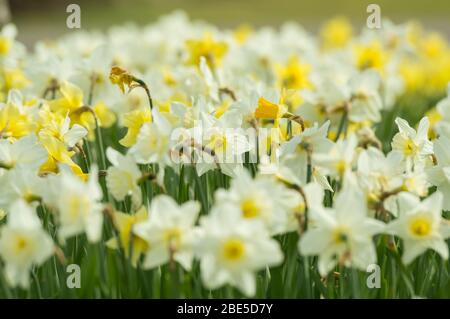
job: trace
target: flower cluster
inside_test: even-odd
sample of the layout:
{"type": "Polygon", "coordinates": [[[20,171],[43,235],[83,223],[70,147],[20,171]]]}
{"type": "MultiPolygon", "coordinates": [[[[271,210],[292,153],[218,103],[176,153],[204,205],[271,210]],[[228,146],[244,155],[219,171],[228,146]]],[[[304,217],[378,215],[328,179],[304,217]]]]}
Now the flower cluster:
{"type": "Polygon", "coordinates": [[[356,36],[347,20],[338,18],[324,25],[319,37],[314,37],[297,24],[289,23],[279,28],[221,30],[204,23],[189,21],[183,13],[174,13],[147,27],[115,27],[106,34],[75,32],[53,43],[39,42],[31,52],[15,39],[15,26],[4,26],[0,35],[0,258],[8,285],[29,288],[30,274],[53,258],[63,263],[72,257],[73,241],[82,238],[86,246],[94,245],[123,257],[132,269],[161,269],[167,266],[170,272],[199,272],[204,288],[213,290],[229,284],[248,296],[255,296],[259,277],[295,257],[318,256],[310,267],[322,277],[345,267],[366,271],[382,252],[399,256],[399,262],[406,266],[431,249],[445,261],[449,254],[450,223],[444,212],[450,210],[450,93],[444,97],[450,77],[450,46],[441,35],[427,32],[415,24],[394,25],[387,20],[379,30],[365,30],[356,36]],[[430,111],[414,126],[407,114],[414,108],[430,111]],[[437,104],[419,105],[410,102],[419,95],[426,101],[442,100],[437,104]],[[286,250],[285,239],[293,237],[298,244],[296,251],[286,250]],[[208,128],[208,134],[194,134],[199,127],[208,128]],[[231,154],[236,161],[223,161],[224,153],[231,154]],[[250,128],[255,132],[253,138],[241,133],[250,128]],[[272,134],[260,134],[267,128],[272,134]]]}

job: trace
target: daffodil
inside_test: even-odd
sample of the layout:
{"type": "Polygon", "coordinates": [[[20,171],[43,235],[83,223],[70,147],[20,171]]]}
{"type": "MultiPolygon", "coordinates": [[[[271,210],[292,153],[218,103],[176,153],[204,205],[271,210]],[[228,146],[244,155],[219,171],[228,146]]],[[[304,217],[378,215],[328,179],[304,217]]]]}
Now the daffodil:
{"type": "Polygon", "coordinates": [[[124,156],[112,148],[108,148],[106,151],[107,158],[113,165],[108,168],[106,177],[106,181],[108,189],[114,197],[116,199],[120,201],[124,200],[127,195],[131,195],[132,201],[136,208],[142,204],[142,196],[140,187],[138,184],[139,179],[143,176],[134,159],[129,155],[124,156]]]}
{"type": "Polygon", "coordinates": [[[118,85],[123,94],[124,92],[125,94],[125,86],[129,87],[130,88],[131,87],[133,82],[134,82],[134,77],[129,73],[125,70],[119,67],[115,66],[116,67],[112,67],[110,74],[110,80],[112,84],[114,84],[118,85]]]}
{"type": "Polygon", "coordinates": [[[372,68],[382,72],[388,60],[387,53],[379,41],[374,41],[367,44],[359,44],[354,46],[355,63],[358,68],[362,70],[372,68]]]}
{"type": "Polygon", "coordinates": [[[258,101],[258,105],[255,111],[255,117],[258,119],[270,119],[277,120],[287,113],[287,109],[284,105],[271,102],[267,100],[263,97],[260,97],[258,101]]]}
{"type": "Polygon", "coordinates": [[[37,171],[39,168],[45,161],[47,157],[47,153],[44,147],[39,143],[37,138],[33,133],[20,139],[13,143],[4,139],[0,140],[0,167],[2,168],[11,169],[17,167],[26,167],[29,169],[37,171]]]}
{"type": "Polygon", "coordinates": [[[203,217],[200,222],[201,234],[196,246],[196,252],[200,259],[201,277],[205,286],[210,289],[216,289],[226,284],[236,287],[247,296],[254,296],[256,291],[256,283],[255,272],[281,263],[283,259],[283,254],[277,242],[271,238],[263,224],[258,221],[243,219],[240,212],[233,206],[225,203],[214,208],[210,215],[203,217]]]}
{"type": "Polygon", "coordinates": [[[147,269],[153,268],[164,264],[168,262],[175,261],[181,264],[185,269],[190,270],[193,258],[193,242],[195,238],[194,226],[200,210],[200,206],[198,202],[190,201],[185,203],[180,206],[170,197],[166,195],[159,195],[153,199],[149,211],[149,216],[147,220],[133,225],[133,233],[145,240],[148,244],[143,267],[147,269]]]}
{"type": "Polygon", "coordinates": [[[373,236],[383,231],[383,223],[368,217],[366,203],[363,198],[362,193],[352,187],[348,187],[336,196],[334,203],[333,208],[325,208],[317,206],[313,206],[309,212],[314,223],[301,238],[299,242],[299,250],[302,255],[319,255],[318,268],[319,272],[322,276],[326,276],[338,263],[348,267],[354,267],[362,270],[366,270],[367,266],[376,262],[376,253],[373,241],[373,236]]]}
{"type": "Polygon", "coordinates": [[[281,88],[292,89],[302,89],[312,87],[309,79],[309,75],[311,67],[307,64],[301,63],[297,56],[291,56],[285,66],[278,66],[277,70],[279,85],[281,88]]]}
{"type": "Polygon", "coordinates": [[[360,122],[367,120],[374,122],[379,122],[381,119],[381,111],[383,106],[383,102],[379,92],[380,90],[381,80],[379,74],[375,71],[371,70],[367,70],[351,78],[349,83],[352,94],[349,112],[348,116],[351,121],[360,122]]]}
{"type": "Polygon", "coordinates": [[[110,73],[110,79],[111,83],[118,85],[123,94],[125,91],[125,86],[127,86],[130,91],[136,87],[140,87],[144,89],[147,95],[150,105],[150,109],[153,109],[153,101],[151,96],[150,91],[146,83],[142,80],[129,73],[129,72],[117,66],[112,66],[110,73]]]}
{"type": "Polygon", "coordinates": [[[300,195],[295,191],[287,188],[283,185],[268,177],[263,175],[253,179],[245,169],[240,169],[236,171],[236,175],[232,182],[229,190],[224,190],[220,189],[216,192],[215,196],[217,203],[227,203],[234,206],[234,210],[241,213],[242,219],[257,220],[262,221],[271,234],[278,234],[286,232],[286,228],[288,224],[287,220],[289,215],[299,203],[300,195]]]}
{"type": "Polygon", "coordinates": [[[53,254],[54,248],[53,242],[50,236],[46,233],[42,227],[41,222],[35,211],[23,201],[19,200],[10,207],[7,224],[0,229],[0,255],[5,263],[4,269],[3,269],[5,277],[10,285],[14,287],[19,286],[25,289],[29,287],[30,278],[29,272],[32,266],[42,264],[53,254]]]}
{"type": "Polygon", "coordinates": [[[70,127],[71,120],[68,116],[65,117],[46,111],[44,107],[40,114],[41,118],[41,128],[39,132],[39,140],[46,150],[47,150],[48,156],[47,162],[41,167],[41,172],[55,172],[59,171],[58,164],[64,164],[69,166],[73,171],[73,172],[83,178],[84,175],[81,169],[72,159],[75,154],[74,147],[89,133],[83,126],[76,124],[70,127]]]}
{"type": "Polygon", "coordinates": [[[201,56],[205,58],[208,65],[211,69],[215,69],[216,67],[220,65],[222,59],[226,53],[228,49],[228,45],[224,42],[216,41],[210,33],[205,33],[202,39],[191,39],[186,41],[186,45],[188,52],[189,56],[186,62],[188,64],[198,66],[200,61],[201,56]]]}
{"type": "Polygon", "coordinates": [[[322,47],[326,49],[341,48],[348,44],[351,39],[352,35],[352,26],[350,22],[346,18],[342,17],[337,17],[328,21],[322,27],[320,33],[321,38],[322,42],[322,47]]]}
{"type": "Polygon", "coordinates": [[[40,121],[39,126],[40,124],[39,134],[51,136],[63,143],[70,149],[72,148],[84,138],[88,133],[87,129],[79,124],[75,124],[71,125],[71,121],[69,116],[67,114],[65,117],[60,115],[56,113],[51,112],[47,107],[43,106],[39,112],[40,121]]]}
{"type": "Polygon", "coordinates": [[[308,166],[310,166],[310,177],[314,179],[326,189],[332,189],[325,177],[321,174],[320,170],[315,167],[313,160],[313,154],[327,153],[333,146],[333,142],[327,138],[330,122],[326,121],[320,128],[316,122],[312,127],[307,128],[302,132],[295,136],[290,140],[281,145],[280,150],[279,166],[277,171],[276,176],[282,180],[299,186],[306,185],[308,176],[308,166]]]}
{"type": "Polygon", "coordinates": [[[120,246],[124,251],[126,257],[131,257],[132,264],[136,267],[140,257],[149,249],[147,242],[132,232],[133,227],[138,223],[143,222],[148,219],[148,213],[146,208],[143,205],[135,214],[128,214],[121,212],[113,212],[113,221],[115,226],[118,231],[118,238],[114,237],[108,240],[105,245],[112,249],[118,249],[120,246]]]}
{"type": "Polygon", "coordinates": [[[392,144],[392,149],[402,155],[408,166],[417,165],[423,165],[425,160],[433,153],[433,144],[428,140],[429,121],[427,117],[423,117],[420,122],[417,131],[409,126],[409,124],[404,120],[400,118],[396,118],[395,122],[399,128],[399,132],[393,137],[392,144]]]}
{"type": "Polygon", "coordinates": [[[324,152],[317,152],[313,154],[313,159],[315,164],[319,167],[323,168],[325,172],[335,177],[340,178],[344,176],[345,172],[352,169],[355,160],[357,143],[357,139],[355,135],[351,135],[345,140],[338,140],[334,145],[324,152]]]}
{"type": "Polygon", "coordinates": [[[67,81],[65,81],[60,84],[59,91],[61,97],[55,100],[49,101],[49,104],[52,111],[62,114],[64,117],[68,112],[70,116],[80,109],[83,105],[83,99],[84,95],[82,90],[79,87],[72,83],[67,81]]]}
{"type": "Polygon", "coordinates": [[[438,190],[443,194],[443,210],[450,210],[450,150],[447,148],[450,144],[450,139],[444,135],[441,135],[434,143],[434,153],[436,157],[437,161],[437,165],[426,170],[428,179],[433,185],[437,186],[438,190]]]}
{"type": "Polygon", "coordinates": [[[92,167],[90,173],[89,180],[85,182],[81,180],[68,170],[62,170],[60,174],[56,176],[51,176],[48,181],[48,188],[43,195],[44,202],[57,211],[58,231],[58,237],[63,243],[65,239],[85,232],[90,242],[98,242],[101,238],[103,222],[103,205],[101,204],[102,194],[100,186],[98,183],[98,171],[96,167],[92,167]]]}
{"type": "Polygon", "coordinates": [[[34,123],[32,122],[32,118],[22,104],[22,96],[20,92],[16,90],[10,90],[8,96],[6,103],[0,103],[0,138],[20,138],[29,134],[32,133],[35,127],[34,123]]]}
{"type": "Polygon", "coordinates": [[[437,192],[422,201],[416,196],[406,193],[402,194],[400,209],[399,218],[388,224],[387,231],[400,237],[403,241],[403,251],[402,260],[404,264],[409,264],[416,258],[430,248],[435,251],[444,259],[448,259],[449,253],[448,247],[445,241],[450,235],[450,226],[444,223],[442,216],[442,211],[443,195],[439,192],[437,192]]]}
{"type": "Polygon", "coordinates": [[[378,204],[386,194],[394,194],[401,190],[404,182],[404,165],[402,165],[402,155],[396,152],[391,152],[386,155],[381,151],[373,147],[369,147],[368,149],[361,152],[358,158],[357,167],[357,174],[359,178],[359,182],[366,194],[369,204],[378,204]]]}
{"type": "Polygon", "coordinates": [[[0,207],[6,210],[15,202],[18,200],[22,200],[30,204],[35,203],[40,201],[42,196],[42,190],[45,186],[45,180],[37,175],[37,171],[29,168],[30,167],[22,167],[9,170],[2,176],[0,178],[0,207]]]}
{"type": "Polygon", "coordinates": [[[0,101],[4,100],[10,90],[19,89],[23,89],[27,87],[30,83],[23,70],[17,67],[3,67],[0,71],[0,101]]]}
{"type": "Polygon", "coordinates": [[[153,122],[144,124],[141,128],[135,144],[130,148],[129,152],[136,159],[137,163],[143,164],[158,163],[168,163],[169,159],[169,152],[171,145],[170,135],[171,131],[171,126],[169,122],[154,109],[153,118],[153,122]]]}
{"type": "Polygon", "coordinates": [[[142,126],[146,123],[150,123],[152,120],[152,116],[150,110],[146,108],[142,109],[138,109],[127,113],[123,115],[123,125],[128,129],[126,135],[118,142],[122,145],[126,147],[131,147],[136,143],[138,135],[142,126]]]}

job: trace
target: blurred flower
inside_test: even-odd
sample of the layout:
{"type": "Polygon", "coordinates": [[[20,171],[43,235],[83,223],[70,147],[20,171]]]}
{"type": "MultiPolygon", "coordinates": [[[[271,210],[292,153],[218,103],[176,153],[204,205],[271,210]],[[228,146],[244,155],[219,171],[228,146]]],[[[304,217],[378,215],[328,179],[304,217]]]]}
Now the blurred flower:
{"type": "Polygon", "coordinates": [[[194,227],[200,210],[200,206],[197,202],[191,201],[185,203],[180,206],[170,197],[166,195],[160,195],[153,199],[149,211],[150,212],[148,220],[135,224],[133,228],[133,232],[148,243],[148,247],[143,265],[145,269],[153,268],[164,264],[168,262],[175,261],[179,262],[186,270],[190,270],[193,257],[193,249],[192,245],[195,236],[194,227]]]}
{"type": "Polygon", "coordinates": [[[19,286],[25,289],[29,288],[29,271],[33,265],[41,265],[53,254],[54,248],[52,239],[43,229],[39,218],[33,210],[24,202],[19,200],[10,207],[7,224],[0,229],[0,255],[5,262],[4,273],[7,280],[12,287],[19,286]]]}

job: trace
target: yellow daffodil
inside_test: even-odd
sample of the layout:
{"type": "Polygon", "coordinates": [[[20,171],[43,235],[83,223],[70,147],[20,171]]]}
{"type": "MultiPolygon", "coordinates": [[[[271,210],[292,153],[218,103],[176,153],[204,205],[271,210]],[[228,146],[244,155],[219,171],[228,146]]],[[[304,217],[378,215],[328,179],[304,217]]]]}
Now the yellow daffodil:
{"type": "Polygon", "coordinates": [[[228,46],[225,42],[215,41],[213,37],[210,33],[206,33],[201,39],[195,39],[187,40],[186,44],[189,55],[189,59],[185,62],[190,65],[198,66],[200,62],[200,58],[203,57],[205,58],[208,65],[213,70],[215,66],[220,65],[222,59],[228,50],[228,46]]]}
{"type": "Polygon", "coordinates": [[[357,67],[362,70],[370,68],[373,68],[377,70],[382,71],[384,67],[388,60],[387,53],[383,48],[380,42],[374,41],[366,45],[360,44],[354,46],[355,62],[357,67]]]}
{"type": "Polygon", "coordinates": [[[21,89],[26,87],[31,83],[26,77],[22,70],[16,69],[6,68],[2,70],[0,68],[0,101],[5,100],[9,90],[14,89],[21,89]]]}
{"type": "Polygon", "coordinates": [[[287,111],[287,109],[284,105],[278,104],[273,103],[267,100],[263,97],[260,97],[258,101],[258,105],[255,111],[255,117],[258,119],[270,119],[277,120],[281,118],[287,111]]]}
{"type": "Polygon", "coordinates": [[[116,116],[115,113],[110,110],[105,103],[101,101],[93,106],[93,110],[97,118],[99,126],[102,127],[106,128],[110,127],[114,124],[116,120],[116,116]]]}
{"type": "Polygon", "coordinates": [[[117,85],[124,94],[126,85],[129,89],[130,88],[135,79],[132,75],[125,70],[119,67],[115,66],[111,68],[110,76],[109,76],[111,83],[117,85]]]}
{"type": "Polygon", "coordinates": [[[48,102],[52,112],[58,113],[64,116],[67,114],[69,115],[72,124],[76,123],[82,125],[86,125],[86,118],[81,115],[84,113],[83,108],[83,91],[77,86],[67,81],[65,81],[60,84],[59,90],[61,97],[57,99],[48,102]]]}
{"type": "Polygon", "coordinates": [[[350,23],[347,18],[341,17],[337,17],[330,20],[321,28],[320,35],[323,49],[341,48],[348,44],[351,39],[353,31],[350,23]]]}
{"type": "Polygon", "coordinates": [[[127,135],[118,142],[122,145],[126,147],[130,147],[136,143],[137,137],[141,128],[143,124],[148,123],[152,121],[152,116],[150,110],[146,108],[140,109],[129,112],[123,115],[123,123],[124,127],[128,128],[127,135]]]}
{"type": "Polygon", "coordinates": [[[7,103],[0,107],[0,137],[7,138],[19,138],[24,136],[28,134],[34,130],[35,125],[32,121],[31,117],[24,111],[17,106],[11,103],[7,103]]]}
{"type": "Polygon", "coordinates": [[[310,65],[301,63],[297,56],[291,56],[288,61],[286,65],[279,65],[276,69],[278,77],[279,87],[287,89],[300,89],[309,88],[311,85],[310,81],[309,81],[310,65]]]}
{"type": "Polygon", "coordinates": [[[238,44],[242,44],[246,42],[249,37],[253,32],[253,28],[249,25],[245,24],[239,26],[234,30],[233,35],[234,38],[238,44]]]}
{"type": "Polygon", "coordinates": [[[145,253],[149,248],[149,247],[146,241],[137,235],[132,233],[133,226],[148,219],[148,213],[146,208],[143,205],[135,214],[127,214],[120,212],[114,212],[113,215],[114,224],[118,232],[118,238],[114,237],[108,240],[106,244],[110,249],[118,249],[120,246],[124,251],[125,255],[128,259],[131,255],[131,261],[133,266],[136,267],[138,261],[141,255],[145,253]]]}

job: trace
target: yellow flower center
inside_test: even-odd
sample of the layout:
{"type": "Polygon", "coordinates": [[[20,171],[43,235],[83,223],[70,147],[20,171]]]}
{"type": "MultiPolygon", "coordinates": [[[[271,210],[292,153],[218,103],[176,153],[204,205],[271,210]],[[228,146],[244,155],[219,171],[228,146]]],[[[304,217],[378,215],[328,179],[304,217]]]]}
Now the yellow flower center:
{"type": "Polygon", "coordinates": [[[408,138],[405,143],[404,146],[404,154],[407,155],[412,155],[416,153],[418,148],[416,144],[409,138],[408,138]]]}
{"type": "Polygon", "coordinates": [[[383,50],[382,45],[378,42],[374,42],[366,46],[356,46],[356,63],[359,69],[376,68],[374,69],[382,70],[385,64],[387,59],[386,54],[383,50]]]}
{"type": "Polygon", "coordinates": [[[343,172],[344,174],[346,168],[346,164],[345,160],[340,160],[336,162],[336,168],[337,172],[341,175],[343,175],[343,172]]]}
{"type": "Polygon", "coordinates": [[[165,242],[172,246],[176,248],[176,247],[180,246],[182,233],[180,229],[176,227],[168,229],[164,232],[164,238],[165,242]]]}
{"type": "Polygon", "coordinates": [[[418,217],[420,218],[415,219],[410,223],[410,227],[409,227],[412,234],[419,237],[423,237],[427,236],[431,233],[432,227],[431,221],[427,218],[423,217],[418,217]]]}
{"type": "Polygon", "coordinates": [[[243,200],[241,203],[241,209],[244,217],[247,218],[253,218],[258,217],[261,213],[261,208],[258,204],[255,199],[251,198],[250,198],[243,200]]]}
{"type": "Polygon", "coordinates": [[[3,36],[0,36],[0,55],[6,55],[9,51],[11,47],[11,43],[10,40],[3,36]]]}
{"type": "Polygon", "coordinates": [[[294,89],[298,89],[303,88],[310,87],[308,76],[309,74],[310,66],[306,64],[301,64],[297,57],[291,57],[288,62],[286,66],[282,66],[278,68],[278,74],[281,88],[294,89]]]}
{"type": "Polygon", "coordinates": [[[338,227],[338,228],[334,230],[332,237],[334,243],[337,244],[342,244],[346,243],[349,239],[349,237],[348,230],[342,227],[338,227]]]}
{"type": "Polygon", "coordinates": [[[216,133],[211,135],[209,142],[209,143],[206,145],[217,153],[224,152],[226,151],[227,141],[226,135],[221,133],[216,133]]]}
{"type": "Polygon", "coordinates": [[[189,53],[189,57],[186,62],[190,65],[198,65],[201,57],[205,58],[208,65],[211,69],[214,69],[216,65],[220,64],[223,57],[228,50],[228,45],[224,42],[215,41],[211,34],[205,34],[202,39],[192,39],[186,41],[187,50],[189,53]]]}
{"type": "Polygon", "coordinates": [[[226,260],[231,261],[236,261],[241,260],[245,253],[245,246],[243,242],[241,240],[237,239],[228,239],[223,245],[223,255],[226,260]]]}
{"type": "Polygon", "coordinates": [[[24,251],[28,246],[28,242],[26,238],[21,236],[17,238],[15,244],[15,250],[16,254],[18,254],[24,251]]]}

